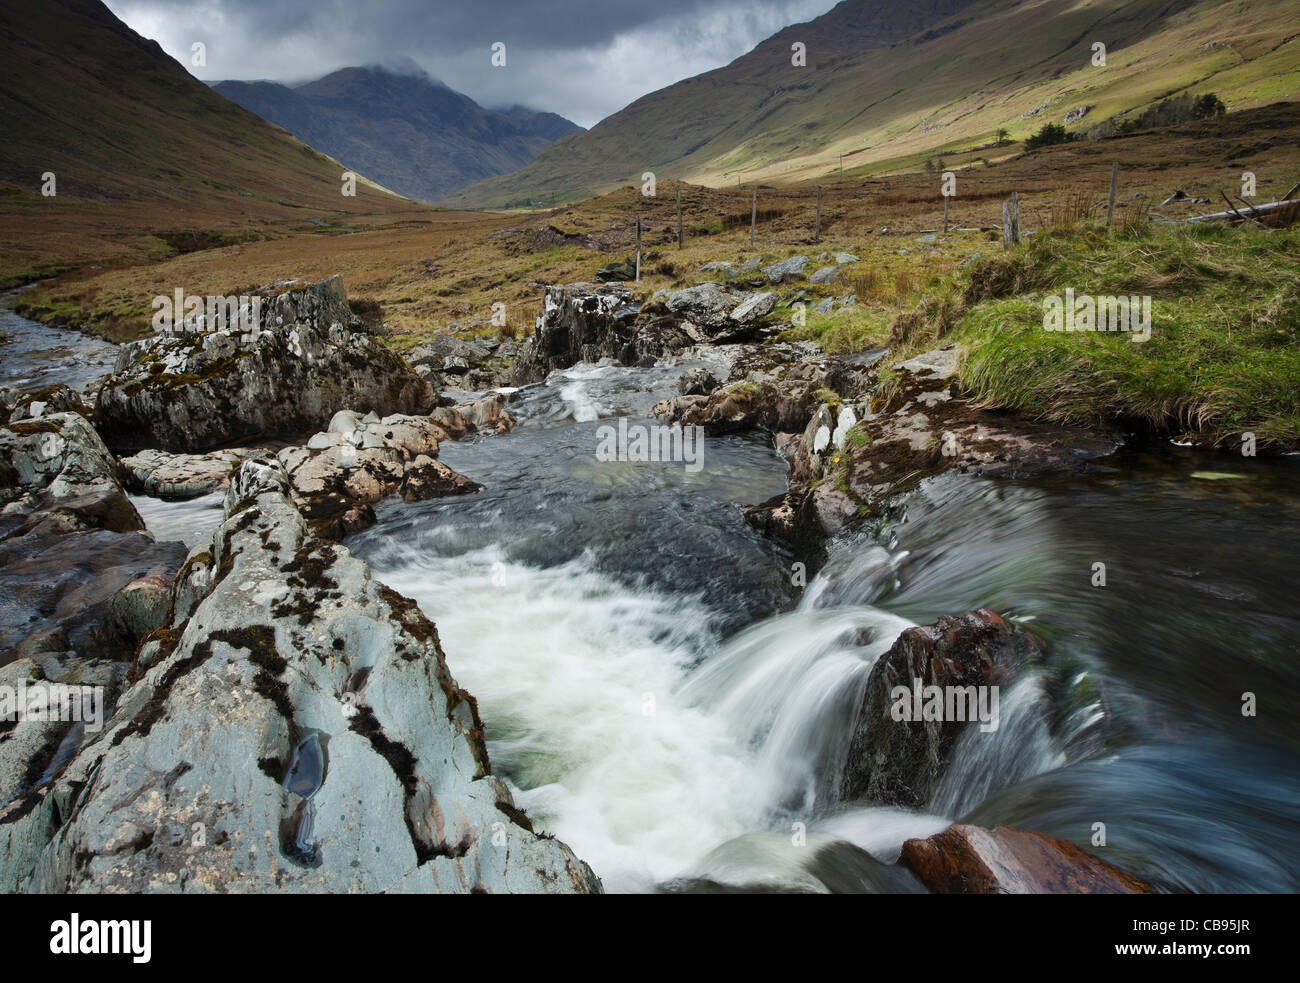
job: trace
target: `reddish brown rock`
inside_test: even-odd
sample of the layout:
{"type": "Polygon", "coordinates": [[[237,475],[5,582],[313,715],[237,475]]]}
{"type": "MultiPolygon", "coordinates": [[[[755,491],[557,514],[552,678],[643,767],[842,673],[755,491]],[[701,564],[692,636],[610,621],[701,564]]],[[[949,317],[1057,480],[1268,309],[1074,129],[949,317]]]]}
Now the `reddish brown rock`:
{"type": "Polygon", "coordinates": [[[1069,841],[1052,838],[1041,833],[997,825],[991,829],[959,823],[927,839],[910,839],[904,843],[898,864],[912,871],[931,893],[958,894],[1137,894],[1158,893],[1155,887],[1132,874],[1106,862],[1069,841]]]}

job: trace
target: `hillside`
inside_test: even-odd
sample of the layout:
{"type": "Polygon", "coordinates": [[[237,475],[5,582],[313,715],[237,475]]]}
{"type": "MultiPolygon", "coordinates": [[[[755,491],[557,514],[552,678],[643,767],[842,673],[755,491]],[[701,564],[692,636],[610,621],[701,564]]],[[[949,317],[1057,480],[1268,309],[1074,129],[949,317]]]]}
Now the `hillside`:
{"type": "Polygon", "coordinates": [[[1140,109],[1169,95],[1188,90],[1217,92],[1233,111],[1300,97],[1300,0],[1246,3],[1241,0],[929,0],[845,1],[810,23],[786,28],[727,66],[649,94],[585,132],[556,143],[518,173],[483,181],[447,199],[458,206],[487,207],[549,204],[573,200],[639,180],[643,172],[714,186],[815,180],[838,174],[841,154],[848,177],[921,164],[928,155],[995,143],[1000,128],[1017,141],[1078,107],[1091,107],[1071,129],[1085,130],[1106,118],[1140,109]],[[791,65],[791,44],[807,44],[807,67],[791,65]],[[1107,45],[1107,66],[1092,66],[1093,43],[1107,45]]]}
{"type": "Polygon", "coordinates": [[[0,113],[4,136],[0,144],[0,284],[18,282],[50,269],[90,262],[159,258],[206,243],[259,238],[281,223],[338,222],[337,216],[416,207],[363,180],[354,198],[341,196],[340,164],[212,91],[154,43],[141,38],[97,0],[46,0],[39,5],[0,0],[0,113]],[[55,173],[57,195],[41,195],[42,174],[55,173]]]}
{"type": "Polygon", "coordinates": [[[503,112],[482,108],[472,99],[427,76],[371,67],[342,69],[317,80],[291,87],[272,82],[223,81],[214,85],[215,91],[397,192],[421,200],[438,200],[478,180],[520,169],[553,141],[583,130],[559,115],[515,107],[503,112]]]}

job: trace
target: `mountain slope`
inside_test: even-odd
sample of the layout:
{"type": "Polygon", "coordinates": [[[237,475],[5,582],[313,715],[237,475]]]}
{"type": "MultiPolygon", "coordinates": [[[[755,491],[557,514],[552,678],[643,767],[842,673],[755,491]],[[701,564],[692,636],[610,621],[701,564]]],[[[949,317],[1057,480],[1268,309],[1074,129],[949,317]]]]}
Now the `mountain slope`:
{"type": "Polygon", "coordinates": [[[341,196],[340,164],[210,90],[153,42],[139,37],[97,0],[0,0],[0,216],[0,281],[26,278],[49,266],[167,254],[172,233],[221,230],[236,237],[260,236],[262,224],[305,219],[302,208],[364,214],[412,205],[365,181],[358,182],[356,198],[341,196]],[[44,172],[55,173],[57,196],[47,198],[40,193],[44,172]]]}
{"type": "Polygon", "coordinates": [[[643,172],[711,185],[817,179],[836,173],[841,153],[845,169],[924,154],[992,142],[1003,127],[1017,140],[1078,106],[1092,107],[1075,130],[1183,90],[1217,91],[1232,110],[1300,96],[1300,0],[847,0],[810,23],[788,27],[727,66],[649,94],[580,135],[559,141],[520,172],[476,184],[447,201],[472,208],[568,201],[638,180],[643,172]],[[807,44],[807,66],[791,65],[791,44],[807,44]],[[1107,66],[1092,66],[1093,45],[1098,40],[1107,46],[1107,66]]]}
{"type": "Polygon", "coordinates": [[[312,82],[293,87],[271,82],[217,82],[215,91],[285,129],[306,142],[407,196],[427,200],[440,198],[481,179],[513,171],[527,164],[554,140],[583,130],[555,113],[538,113],[519,106],[503,112],[485,109],[469,98],[426,76],[372,68],[345,68],[312,82]]]}

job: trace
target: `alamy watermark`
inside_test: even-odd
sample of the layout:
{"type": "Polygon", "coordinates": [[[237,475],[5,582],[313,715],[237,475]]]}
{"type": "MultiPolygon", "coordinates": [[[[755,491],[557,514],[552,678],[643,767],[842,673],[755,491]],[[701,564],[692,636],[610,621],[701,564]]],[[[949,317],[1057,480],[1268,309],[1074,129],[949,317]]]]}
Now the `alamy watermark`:
{"type": "Polygon", "coordinates": [[[686,472],[697,473],[703,468],[704,440],[703,428],[698,426],[629,424],[627,418],[621,416],[616,427],[607,423],[597,429],[596,460],[603,462],[617,461],[641,463],[658,462],[671,462],[684,463],[686,472]]]}
{"type": "Polygon", "coordinates": [[[153,312],[152,327],[155,332],[176,334],[187,333],[199,333],[221,330],[253,334],[259,330],[262,298],[256,295],[203,296],[188,295],[180,288],[176,288],[173,296],[159,295],[154,297],[152,303],[153,312]]]}
{"type": "Polygon", "coordinates": [[[82,722],[88,732],[97,732],[102,728],[104,720],[104,690],[102,686],[74,685],[41,681],[21,681],[17,687],[6,684],[0,686],[0,721],[13,722],[23,719],[37,721],[82,722]]]}
{"type": "Polygon", "coordinates": [[[898,684],[891,691],[891,718],[896,722],[942,721],[947,722],[968,722],[979,721],[981,733],[995,732],[999,726],[999,686],[953,686],[923,685],[921,678],[914,678],[912,688],[898,684]]]}
{"type": "Polygon", "coordinates": [[[1152,323],[1152,298],[1148,296],[1094,296],[1086,294],[1076,295],[1072,288],[1067,288],[1064,296],[1050,295],[1043,298],[1043,326],[1046,331],[1086,332],[1126,332],[1131,334],[1130,340],[1139,343],[1147,341],[1151,337],[1152,323]]]}

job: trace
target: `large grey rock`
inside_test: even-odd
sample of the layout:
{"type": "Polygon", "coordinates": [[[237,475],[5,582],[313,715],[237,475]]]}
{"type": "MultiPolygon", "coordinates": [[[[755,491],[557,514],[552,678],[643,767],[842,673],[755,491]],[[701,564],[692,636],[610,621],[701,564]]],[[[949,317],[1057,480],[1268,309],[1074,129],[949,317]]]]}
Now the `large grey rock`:
{"type": "Polygon", "coordinates": [[[321,427],[337,409],[357,408],[385,413],[426,413],[436,402],[432,388],[399,357],[377,342],[347,307],[340,277],[333,277],[307,287],[295,281],[278,294],[270,287],[255,331],[215,330],[160,335],[124,346],[114,372],[100,391],[95,420],[107,444],[118,452],[151,448],[194,453],[253,437],[294,437],[321,427]]]}
{"type": "Polygon", "coordinates": [[[1020,670],[1041,660],[1041,648],[1033,636],[1017,629],[989,609],[979,609],[959,617],[943,617],[933,626],[908,628],[873,666],[865,690],[842,777],[841,794],[846,800],[862,796],[879,803],[924,809],[939,784],[958,736],[973,724],[967,719],[895,719],[893,692],[897,686],[911,691],[919,678],[922,687],[937,687],[947,697],[947,687],[1002,687],[1012,681],[1020,670]]]}
{"type": "Polygon", "coordinates": [[[265,452],[259,448],[235,448],[196,455],[174,453],[153,449],[144,450],[118,460],[123,484],[128,490],[168,500],[187,500],[225,489],[233,472],[242,461],[265,452]]]}
{"type": "Polygon", "coordinates": [[[810,261],[807,256],[797,255],[772,265],[762,268],[761,272],[768,278],[769,282],[775,285],[798,280],[803,278],[803,271],[810,261]]]}
{"type": "Polygon", "coordinates": [[[193,551],[175,584],[171,624],[141,646],[133,686],[124,693],[109,726],[88,742],[57,777],[0,808],[0,891],[207,893],[254,892],[594,892],[600,883],[563,843],[537,835],[491,767],[476,706],[449,674],[435,628],[412,602],[374,580],[367,566],[340,546],[313,538],[292,500],[288,477],[275,461],[245,463],[228,491],[225,520],[205,547],[193,551]]]}
{"type": "Polygon", "coordinates": [[[776,292],[758,292],[751,295],[728,314],[729,319],[739,324],[748,324],[767,316],[775,309],[778,298],[776,292]]]}
{"type": "Polygon", "coordinates": [[[695,340],[679,327],[676,318],[642,313],[633,301],[630,288],[617,284],[574,283],[546,287],[543,300],[543,312],[537,319],[534,335],[523,345],[511,366],[511,382],[517,386],[540,381],[552,372],[582,362],[596,362],[603,358],[612,358],[626,365],[649,365],[666,355],[686,348],[695,340]]]}

